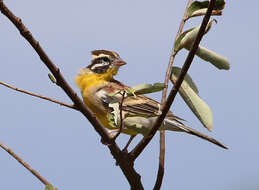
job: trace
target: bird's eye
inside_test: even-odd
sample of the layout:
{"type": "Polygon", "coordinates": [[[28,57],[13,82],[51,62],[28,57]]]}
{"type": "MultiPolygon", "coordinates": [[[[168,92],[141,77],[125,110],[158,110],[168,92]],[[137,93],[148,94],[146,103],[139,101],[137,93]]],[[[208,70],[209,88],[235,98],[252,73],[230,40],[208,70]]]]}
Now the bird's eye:
{"type": "Polygon", "coordinates": [[[109,62],[111,60],[107,57],[103,57],[103,61],[105,62],[109,62]]]}

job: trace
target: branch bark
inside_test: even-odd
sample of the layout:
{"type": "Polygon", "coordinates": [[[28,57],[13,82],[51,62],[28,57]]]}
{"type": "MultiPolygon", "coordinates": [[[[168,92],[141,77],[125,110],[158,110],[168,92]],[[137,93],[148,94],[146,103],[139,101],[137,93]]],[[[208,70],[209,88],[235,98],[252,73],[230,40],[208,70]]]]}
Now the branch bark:
{"type": "Polygon", "coordinates": [[[10,155],[20,163],[28,170],[36,177],[45,185],[50,185],[52,186],[45,178],[40,175],[37,171],[32,168],[31,167],[31,166],[24,161],[16,154],[8,147],[2,143],[0,141],[0,147],[10,154],[10,155]]]}
{"type": "MultiPolygon", "coordinates": [[[[161,187],[163,180],[164,172],[165,154],[165,133],[164,131],[160,131],[160,145],[159,162],[159,166],[157,174],[156,182],[154,188],[154,190],[159,190],[161,187]]],[[[163,90],[162,94],[162,98],[161,102],[163,108],[164,107],[166,100],[166,96],[168,88],[168,84],[170,77],[172,73],[172,68],[176,54],[176,53],[174,50],[174,43],[173,46],[169,60],[168,68],[167,69],[164,84],[165,82],[165,87],[163,90]]],[[[188,0],[185,10],[184,15],[181,21],[178,31],[176,35],[175,40],[179,37],[182,32],[185,22],[186,22],[188,6],[189,8],[190,4],[191,6],[192,0],[188,0]]]]}
{"type": "Polygon", "coordinates": [[[67,107],[72,109],[79,110],[73,105],[67,104],[65,103],[51,98],[41,95],[31,92],[30,92],[26,90],[21,89],[10,85],[1,81],[0,80],[0,84],[6,87],[16,91],[24,93],[28,95],[29,95],[42,99],[47,100],[54,103],[67,107]]]}
{"type": "Polygon", "coordinates": [[[212,10],[215,4],[216,0],[211,0],[208,7],[206,14],[203,19],[202,23],[196,38],[191,48],[183,66],[181,70],[181,72],[176,82],[171,91],[164,107],[162,110],[162,114],[158,117],[148,136],[144,137],[138,144],[130,153],[131,155],[133,160],[135,160],[141,153],[151,140],[161,125],[166,115],[170,108],[171,104],[172,104],[177,93],[190,66],[194,57],[195,53],[204,34],[205,30],[210,18],[212,10]]]}
{"type": "Polygon", "coordinates": [[[129,156],[124,156],[124,155],[114,140],[112,139],[93,113],[88,109],[66,81],[60,71],[48,56],[40,45],[38,41],[34,38],[31,32],[26,27],[22,22],[22,20],[14,15],[6,6],[3,2],[3,0],[0,0],[0,9],[3,14],[13,23],[20,32],[21,35],[27,40],[37,53],[42,61],[48,68],[54,76],[57,82],[56,84],[61,87],[64,91],[74,103],[74,104],[79,110],[89,121],[105,143],[106,143],[111,153],[120,167],[128,181],[132,189],[143,189],[143,186],[141,182],[141,178],[139,174],[135,170],[133,166],[133,162],[129,158],[129,156]]]}

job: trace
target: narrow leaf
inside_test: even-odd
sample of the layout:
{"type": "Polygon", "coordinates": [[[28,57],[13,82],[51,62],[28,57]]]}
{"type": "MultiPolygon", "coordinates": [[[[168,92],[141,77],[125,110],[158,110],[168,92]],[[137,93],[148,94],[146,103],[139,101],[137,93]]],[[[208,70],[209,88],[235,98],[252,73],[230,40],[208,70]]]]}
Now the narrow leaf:
{"type": "Polygon", "coordinates": [[[45,190],[59,190],[51,185],[46,185],[44,189],[45,190]]]}
{"type": "Polygon", "coordinates": [[[165,85],[164,83],[154,83],[153,85],[151,84],[141,84],[134,86],[129,90],[126,92],[131,91],[135,93],[132,93],[136,95],[145,94],[152,93],[160,91],[164,89],[165,85]]]}
{"type": "MultiPolygon", "coordinates": [[[[183,48],[190,47],[191,47],[193,43],[196,38],[197,35],[200,28],[200,26],[196,26],[198,27],[192,28],[184,32],[179,36],[175,42],[174,47],[174,51],[177,52],[183,48]]],[[[206,28],[205,33],[207,33],[210,29],[213,22],[213,21],[217,21],[215,20],[211,20],[208,24],[206,28]]]]}
{"type": "Polygon", "coordinates": [[[183,48],[184,44],[182,41],[186,35],[194,29],[195,28],[192,28],[182,33],[176,40],[174,44],[174,51],[177,52],[181,50],[183,48]]]}
{"type": "Polygon", "coordinates": [[[56,80],[54,76],[49,73],[48,76],[51,81],[51,82],[56,84],[56,80]]]}
{"type": "MultiPolygon", "coordinates": [[[[197,93],[195,92],[195,88],[191,87],[190,82],[186,82],[188,81],[185,79],[182,84],[179,90],[180,95],[191,110],[200,121],[203,125],[206,128],[210,131],[212,130],[213,124],[213,116],[212,112],[210,108],[206,103],[205,101],[201,99],[197,93]]],[[[174,71],[176,69],[173,69],[173,73],[171,77],[171,81],[175,84],[176,81],[178,76],[174,71]]]]}
{"type": "MultiPolygon", "coordinates": [[[[223,69],[227,70],[230,68],[230,64],[227,58],[222,56],[218,54],[199,45],[198,50],[197,48],[196,55],[198,56],[202,59],[211,63],[216,67],[219,69],[223,69]]],[[[176,40],[174,48],[175,52],[177,52],[183,48],[190,50],[194,41],[195,40],[199,30],[200,26],[193,28],[188,30],[181,34],[177,40],[176,40]]],[[[211,27],[214,20],[211,20],[208,24],[206,29],[206,33],[208,32],[211,27]]]]}
{"type": "MultiPolygon", "coordinates": [[[[203,15],[206,13],[209,3],[209,1],[194,1],[189,7],[187,11],[187,17],[191,17],[203,15]]],[[[221,14],[221,10],[223,10],[225,5],[225,1],[223,0],[217,0],[214,8],[213,9],[212,15],[213,14],[218,13],[216,14],[221,14]]]]}
{"type": "MultiPolygon", "coordinates": [[[[202,59],[211,63],[216,67],[219,69],[229,70],[230,68],[230,64],[227,58],[216,53],[210,50],[205,48],[206,47],[199,46],[196,52],[196,55],[202,59]]],[[[186,49],[190,50],[190,47],[186,47],[186,49]]]]}
{"type": "MultiPolygon", "coordinates": [[[[184,81],[188,83],[187,84],[191,87],[194,92],[198,94],[199,93],[198,89],[196,85],[188,73],[185,75],[184,81]]],[[[181,68],[179,67],[174,66],[172,69],[172,74],[177,77],[180,75],[181,68]]]]}

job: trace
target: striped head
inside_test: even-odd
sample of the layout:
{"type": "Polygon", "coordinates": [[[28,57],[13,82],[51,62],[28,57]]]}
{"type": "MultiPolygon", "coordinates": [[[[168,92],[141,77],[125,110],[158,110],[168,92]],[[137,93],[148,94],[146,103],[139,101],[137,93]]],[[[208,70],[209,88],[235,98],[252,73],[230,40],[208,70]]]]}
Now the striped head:
{"type": "Polygon", "coordinates": [[[91,63],[86,67],[89,69],[93,72],[97,74],[103,74],[111,71],[112,75],[116,75],[119,68],[121,66],[126,64],[126,62],[122,60],[118,54],[116,52],[107,50],[95,50],[91,52],[92,54],[92,59],[91,63]]]}

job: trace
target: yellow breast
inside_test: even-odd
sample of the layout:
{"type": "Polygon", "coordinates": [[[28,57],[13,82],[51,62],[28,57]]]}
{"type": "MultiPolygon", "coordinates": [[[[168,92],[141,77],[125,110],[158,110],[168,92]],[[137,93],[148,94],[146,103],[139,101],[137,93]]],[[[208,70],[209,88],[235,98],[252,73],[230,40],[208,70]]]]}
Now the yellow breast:
{"type": "Polygon", "coordinates": [[[107,118],[107,114],[108,110],[103,105],[100,98],[96,95],[96,91],[101,87],[107,84],[112,78],[114,73],[110,72],[108,72],[104,74],[96,74],[92,72],[88,69],[82,69],[78,75],[76,76],[75,81],[77,85],[81,90],[82,97],[84,102],[87,106],[96,116],[106,128],[111,128],[111,127],[107,118]]]}
{"type": "MultiPolygon", "coordinates": [[[[89,69],[85,68],[87,69],[82,69],[75,79],[75,82],[77,85],[81,90],[82,97],[84,102],[87,106],[96,116],[99,119],[103,126],[109,129],[115,129],[109,123],[109,121],[107,117],[108,110],[103,105],[100,98],[96,95],[96,91],[101,87],[109,83],[109,82],[113,77],[116,71],[106,72],[108,73],[102,74],[96,74],[92,72],[89,69]]],[[[134,135],[137,133],[135,132],[130,130],[124,129],[122,132],[127,134],[134,135]]]]}

